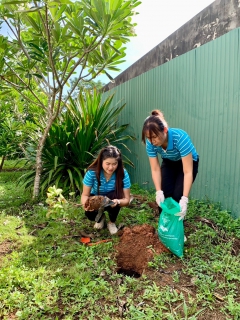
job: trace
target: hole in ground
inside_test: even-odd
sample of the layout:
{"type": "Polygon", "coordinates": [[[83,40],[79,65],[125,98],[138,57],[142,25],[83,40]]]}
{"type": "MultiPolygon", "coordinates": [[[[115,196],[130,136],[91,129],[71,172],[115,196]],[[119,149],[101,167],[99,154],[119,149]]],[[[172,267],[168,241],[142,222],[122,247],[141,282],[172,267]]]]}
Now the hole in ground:
{"type": "Polygon", "coordinates": [[[125,227],[122,234],[119,242],[116,246],[117,256],[116,254],[117,270],[116,268],[118,274],[121,274],[136,278],[139,278],[148,267],[148,262],[154,258],[154,254],[159,254],[163,252],[168,252],[168,250],[159,240],[158,236],[154,227],[146,224],[142,225],[136,225],[132,227],[125,227]]]}
{"type": "Polygon", "coordinates": [[[141,277],[141,274],[133,270],[129,269],[119,268],[117,271],[118,274],[122,274],[123,275],[132,277],[137,278],[141,277]]]}

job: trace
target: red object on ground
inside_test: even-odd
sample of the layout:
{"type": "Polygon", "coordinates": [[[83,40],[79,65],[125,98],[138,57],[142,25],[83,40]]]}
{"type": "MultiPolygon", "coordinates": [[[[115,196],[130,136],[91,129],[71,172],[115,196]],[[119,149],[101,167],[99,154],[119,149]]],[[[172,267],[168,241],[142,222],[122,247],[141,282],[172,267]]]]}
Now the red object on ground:
{"type": "Polygon", "coordinates": [[[86,244],[87,244],[91,241],[90,237],[81,237],[80,242],[86,244]]]}
{"type": "Polygon", "coordinates": [[[104,243],[112,241],[112,239],[106,239],[100,240],[96,242],[92,242],[91,244],[91,238],[89,237],[81,237],[80,242],[86,245],[91,246],[96,245],[102,243],[104,243]]]}

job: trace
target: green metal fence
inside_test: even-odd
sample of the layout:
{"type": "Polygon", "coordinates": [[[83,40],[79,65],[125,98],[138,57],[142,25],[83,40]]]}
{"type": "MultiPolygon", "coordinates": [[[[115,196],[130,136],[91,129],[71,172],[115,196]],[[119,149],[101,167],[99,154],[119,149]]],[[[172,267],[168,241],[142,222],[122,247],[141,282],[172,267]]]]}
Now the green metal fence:
{"type": "Polygon", "coordinates": [[[133,183],[137,183],[141,186],[153,187],[148,159],[145,151],[145,147],[141,142],[141,133],[143,121],[153,109],[158,108],[162,110],[170,127],[179,127],[188,132],[200,156],[199,173],[191,191],[191,198],[208,199],[214,202],[220,202],[223,208],[231,211],[233,217],[240,217],[240,129],[240,52],[239,48],[240,38],[240,31],[239,27],[219,38],[174,59],[108,91],[105,95],[115,92],[114,103],[120,100],[124,101],[127,105],[120,118],[120,123],[130,123],[130,133],[135,135],[137,141],[127,144],[132,151],[130,158],[135,163],[135,168],[128,168],[133,183]]]}

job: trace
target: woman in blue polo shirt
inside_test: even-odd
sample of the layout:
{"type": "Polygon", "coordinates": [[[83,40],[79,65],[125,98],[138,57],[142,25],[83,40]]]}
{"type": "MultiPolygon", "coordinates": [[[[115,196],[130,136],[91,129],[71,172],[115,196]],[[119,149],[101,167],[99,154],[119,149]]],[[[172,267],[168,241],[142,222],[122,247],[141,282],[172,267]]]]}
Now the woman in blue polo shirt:
{"type": "Polygon", "coordinates": [[[146,151],[149,158],[153,182],[156,189],[156,201],[159,206],[167,197],[171,197],[180,204],[181,210],[179,214],[179,219],[183,219],[185,217],[187,210],[188,198],[192,184],[197,176],[198,168],[199,156],[188,134],[181,129],[175,128],[169,128],[167,123],[161,111],[159,110],[153,110],[150,116],[145,119],[142,131],[142,140],[146,145],[146,151]],[[162,163],[160,167],[158,157],[158,153],[161,155],[162,163]]]}
{"type": "MultiPolygon", "coordinates": [[[[81,198],[81,202],[85,210],[85,213],[89,220],[94,221],[98,211],[89,211],[89,207],[86,207],[85,204],[90,195],[104,195],[111,199],[116,204],[105,208],[109,216],[109,221],[107,225],[110,233],[115,234],[118,230],[115,224],[120,208],[128,205],[130,201],[130,187],[131,185],[128,173],[123,166],[121,152],[114,146],[107,146],[101,150],[98,156],[95,160],[89,167],[83,179],[83,190],[81,198]]],[[[95,223],[94,228],[101,229],[104,227],[105,219],[105,213],[99,223],[95,223]]]]}

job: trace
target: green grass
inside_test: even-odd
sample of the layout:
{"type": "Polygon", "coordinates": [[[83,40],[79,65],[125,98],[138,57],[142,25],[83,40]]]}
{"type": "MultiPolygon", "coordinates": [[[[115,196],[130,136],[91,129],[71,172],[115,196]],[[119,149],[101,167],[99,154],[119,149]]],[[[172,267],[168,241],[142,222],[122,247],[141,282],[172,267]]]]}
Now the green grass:
{"type": "MultiPolygon", "coordinates": [[[[45,199],[34,203],[31,199],[31,194],[25,192],[15,181],[21,173],[13,171],[0,172],[0,319],[60,319],[69,320],[76,319],[113,320],[127,319],[153,319],[192,320],[212,319],[210,318],[240,320],[240,266],[235,244],[240,237],[239,220],[233,220],[230,215],[213,204],[196,200],[190,200],[185,229],[188,238],[182,260],[169,253],[156,255],[149,265],[149,270],[139,278],[133,278],[116,273],[115,246],[120,238],[114,235],[112,242],[90,247],[80,244],[80,231],[93,232],[92,225],[85,217],[81,207],[76,209],[64,219],[46,218],[47,209],[45,199]],[[212,227],[207,221],[212,223],[212,227]]],[[[146,223],[157,227],[158,219],[146,203],[154,200],[154,193],[142,190],[134,184],[132,193],[144,196],[148,200],[140,203],[138,207],[123,208],[117,222],[130,226],[146,223]]],[[[109,238],[108,230],[104,229],[99,232],[97,238],[109,238]]]]}
{"type": "MultiPolygon", "coordinates": [[[[3,167],[3,171],[9,171],[24,170],[22,169],[26,168],[27,163],[26,160],[20,159],[16,160],[5,160],[4,163],[3,167]]],[[[0,163],[2,159],[0,156],[0,163]]]]}

